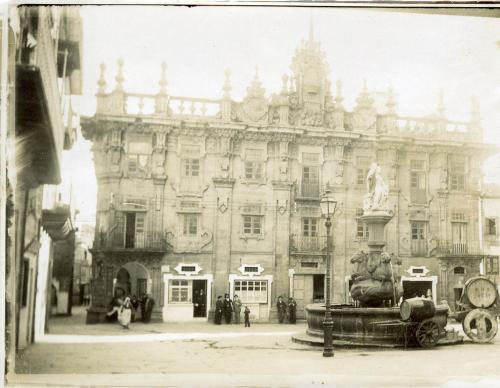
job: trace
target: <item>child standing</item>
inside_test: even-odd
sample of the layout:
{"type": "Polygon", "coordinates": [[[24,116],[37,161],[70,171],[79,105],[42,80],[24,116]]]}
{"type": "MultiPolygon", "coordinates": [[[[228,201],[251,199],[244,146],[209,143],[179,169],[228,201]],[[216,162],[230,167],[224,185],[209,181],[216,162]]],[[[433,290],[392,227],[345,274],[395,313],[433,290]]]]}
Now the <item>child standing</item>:
{"type": "Polygon", "coordinates": [[[250,313],[250,309],[246,305],[244,312],[245,327],[250,327],[250,321],[249,317],[250,313]]]}

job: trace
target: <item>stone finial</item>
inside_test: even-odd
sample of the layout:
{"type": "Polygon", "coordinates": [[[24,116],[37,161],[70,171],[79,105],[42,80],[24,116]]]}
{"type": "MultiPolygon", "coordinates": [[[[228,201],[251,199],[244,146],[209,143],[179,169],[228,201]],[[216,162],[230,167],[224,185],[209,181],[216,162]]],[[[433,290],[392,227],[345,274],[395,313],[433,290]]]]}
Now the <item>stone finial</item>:
{"type": "Polygon", "coordinates": [[[223,97],[226,99],[230,99],[230,92],[232,88],[231,89],[230,78],[231,72],[229,68],[226,68],[225,73],[224,71],[225,79],[225,80],[223,88],[224,93],[223,97]]]}
{"type": "Polygon", "coordinates": [[[445,110],[444,99],[444,91],[441,89],[438,94],[438,98],[436,110],[439,117],[444,117],[445,110]]]}
{"type": "Polygon", "coordinates": [[[472,95],[471,99],[470,118],[470,122],[475,123],[479,123],[481,118],[480,115],[480,108],[479,103],[476,97],[472,95]]]}
{"type": "Polygon", "coordinates": [[[392,85],[390,85],[388,89],[387,96],[387,103],[386,101],[387,113],[390,114],[395,114],[395,109],[396,103],[395,99],[394,92],[392,85]]]}
{"type": "Polygon", "coordinates": [[[105,93],[106,86],[105,73],[106,67],[105,63],[101,63],[100,66],[100,76],[97,83],[98,85],[98,93],[102,94],[105,93]]]}
{"type": "Polygon", "coordinates": [[[288,88],[288,82],[289,78],[287,74],[283,74],[282,79],[282,88],[281,93],[283,94],[287,94],[289,89],[288,88]]]}
{"type": "Polygon", "coordinates": [[[343,99],[342,94],[342,82],[340,79],[336,81],[336,96],[335,101],[338,106],[341,106],[342,104],[343,99]]]}
{"type": "Polygon", "coordinates": [[[162,62],[161,67],[161,77],[159,83],[160,89],[159,93],[162,94],[166,94],[166,87],[168,83],[166,79],[166,74],[167,66],[165,62],[162,62]]]}
{"type": "Polygon", "coordinates": [[[124,62],[122,58],[119,58],[118,61],[118,68],[117,75],[115,78],[115,79],[117,83],[115,89],[117,91],[123,91],[123,84],[124,80],[123,71],[123,66],[124,62]]]}
{"type": "Polygon", "coordinates": [[[363,81],[363,87],[361,92],[356,101],[357,101],[357,107],[360,108],[371,108],[373,103],[373,99],[370,95],[368,91],[367,82],[365,78],[363,81]]]}
{"type": "Polygon", "coordinates": [[[247,89],[247,97],[260,97],[258,98],[264,97],[265,93],[265,89],[263,88],[259,78],[258,66],[256,66],[255,69],[255,73],[253,81],[247,89]]]}

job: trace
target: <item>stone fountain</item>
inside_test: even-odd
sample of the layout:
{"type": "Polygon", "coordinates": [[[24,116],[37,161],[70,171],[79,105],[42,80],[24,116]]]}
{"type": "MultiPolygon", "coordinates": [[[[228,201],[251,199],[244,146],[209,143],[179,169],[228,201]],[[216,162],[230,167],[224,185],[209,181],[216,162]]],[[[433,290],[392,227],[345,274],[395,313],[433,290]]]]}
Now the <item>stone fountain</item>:
{"type": "MultiPolygon", "coordinates": [[[[367,252],[361,250],[350,259],[355,269],[351,275],[352,283],[350,294],[356,305],[331,305],[333,323],[333,340],[335,346],[385,346],[389,347],[404,346],[404,342],[401,338],[401,331],[379,323],[390,321],[396,321],[400,319],[400,309],[397,305],[402,294],[402,288],[400,284],[400,270],[401,260],[393,254],[386,253],[383,249],[386,244],[385,233],[385,226],[393,218],[393,213],[388,206],[388,189],[382,177],[380,167],[373,162],[367,177],[367,193],[364,197],[362,220],[367,224],[369,235],[367,252]]],[[[323,346],[323,322],[325,314],[325,304],[311,304],[306,306],[306,315],[308,326],[306,334],[296,334],[291,338],[296,342],[323,346]]],[[[446,326],[448,310],[448,305],[436,306],[436,313],[435,318],[442,328],[446,326]]]]}

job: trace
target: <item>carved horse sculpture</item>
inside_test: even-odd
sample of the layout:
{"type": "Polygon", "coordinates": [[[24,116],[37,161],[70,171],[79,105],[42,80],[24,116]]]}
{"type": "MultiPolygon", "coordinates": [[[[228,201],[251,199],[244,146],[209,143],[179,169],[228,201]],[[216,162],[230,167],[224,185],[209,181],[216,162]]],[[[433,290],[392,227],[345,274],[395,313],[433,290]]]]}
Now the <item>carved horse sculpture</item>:
{"type": "Polygon", "coordinates": [[[379,253],[366,253],[362,251],[355,254],[351,259],[351,263],[355,265],[354,271],[351,277],[353,283],[350,292],[353,299],[359,301],[362,307],[378,307],[382,306],[385,300],[392,300],[394,305],[401,295],[402,291],[394,276],[391,259],[396,257],[385,252],[379,253]]]}

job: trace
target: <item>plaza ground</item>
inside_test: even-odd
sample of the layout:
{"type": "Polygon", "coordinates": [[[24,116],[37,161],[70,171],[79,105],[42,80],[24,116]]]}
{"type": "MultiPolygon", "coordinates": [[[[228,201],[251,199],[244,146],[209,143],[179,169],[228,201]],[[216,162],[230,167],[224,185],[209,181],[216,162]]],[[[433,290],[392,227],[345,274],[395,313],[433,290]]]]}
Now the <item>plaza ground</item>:
{"type": "Polygon", "coordinates": [[[128,331],[115,324],[85,325],[83,312],[77,310],[73,317],[59,317],[51,320],[51,333],[19,355],[17,362],[17,374],[9,379],[9,386],[190,386],[197,387],[214,386],[283,386],[357,386],[361,387],[454,386],[500,386],[500,338],[489,344],[475,344],[466,339],[463,345],[441,346],[431,349],[378,349],[372,348],[336,349],[335,358],[322,358],[321,349],[293,343],[290,338],[292,333],[305,331],[307,324],[255,324],[250,328],[234,325],[217,326],[210,323],[170,324],[160,323],[134,323],[128,331]]]}

